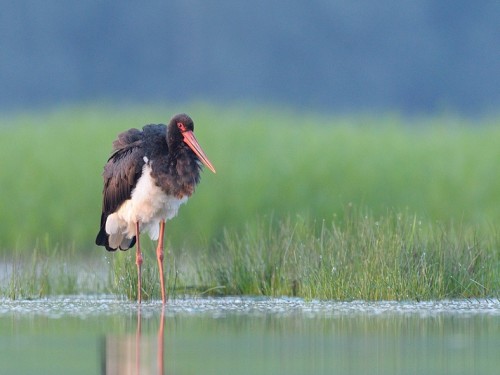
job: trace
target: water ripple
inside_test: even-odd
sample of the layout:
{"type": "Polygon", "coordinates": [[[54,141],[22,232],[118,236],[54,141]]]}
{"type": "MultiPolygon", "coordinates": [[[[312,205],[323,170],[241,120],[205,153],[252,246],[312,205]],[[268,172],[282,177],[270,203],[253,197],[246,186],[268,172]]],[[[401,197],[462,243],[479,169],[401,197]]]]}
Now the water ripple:
{"type": "MultiPolygon", "coordinates": [[[[255,316],[270,315],[284,316],[295,315],[301,315],[305,317],[339,317],[356,315],[373,316],[396,315],[416,315],[422,317],[428,317],[444,315],[467,316],[479,315],[500,316],[500,299],[426,301],[422,302],[373,301],[322,301],[316,300],[308,301],[298,298],[231,297],[215,298],[190,298],[177,298],[168,302],[165,311],[166,316],[185,315],[208,315],[215,318],[238,314],[243,314],[255,316]]],[[[37,300],[18,300],[0,299],[0,316],[45,316],[51,318],[58,318],[72,316],[84,319],[91,316],[129,314],[137,311],[137,303],[118,299],[114,296],[104,296],[73,296],[55,297],[37,300]]],[[[161,310],[162,304],[158,301],[142,303],[141,310],[144,316],[157,315],[161,310]]]]}

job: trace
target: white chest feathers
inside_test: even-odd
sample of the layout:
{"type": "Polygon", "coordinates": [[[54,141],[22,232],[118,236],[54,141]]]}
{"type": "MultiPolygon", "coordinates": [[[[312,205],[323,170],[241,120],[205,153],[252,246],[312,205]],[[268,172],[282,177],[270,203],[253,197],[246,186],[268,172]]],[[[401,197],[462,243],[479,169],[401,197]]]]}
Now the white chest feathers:
{"type": "Polygon", "coordinates": [[[151,175],[151,168],[147,162],[143,168],[142,174],[131,194],[131,198],[125,201],[116,212],[108,216],[106,223],[106,231],[110,236],[109,240],[112,248],[112,239],[115,244],[121,244],[124,238],[131,238],[135,236],[135,223],[138,222],[141,233],[147,232],[152,240],[157,240],[159,236],[159,224],[161,220],[169,220],[176,216],[181,205],[187,201],[188,197],[186,196],[180,199],[172,196],[168,196],[160,187],[156,185],[151,175]]]}

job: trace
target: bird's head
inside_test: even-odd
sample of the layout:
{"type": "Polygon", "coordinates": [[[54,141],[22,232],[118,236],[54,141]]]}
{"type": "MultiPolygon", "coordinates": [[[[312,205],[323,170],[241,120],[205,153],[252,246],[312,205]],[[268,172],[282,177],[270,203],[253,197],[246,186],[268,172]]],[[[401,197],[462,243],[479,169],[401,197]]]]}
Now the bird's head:
{"type": "Polygon", "coordinates": [[[169,122],[167,134],[167,141],[169,146],[179,142],[183,142],[189,146],[189,147],[196,155],[203,164],[214,173],[216,173],[216,171],[212,164],[202,149],[194,135],[194,121],[186,114],[176,114],[169,122]]]}

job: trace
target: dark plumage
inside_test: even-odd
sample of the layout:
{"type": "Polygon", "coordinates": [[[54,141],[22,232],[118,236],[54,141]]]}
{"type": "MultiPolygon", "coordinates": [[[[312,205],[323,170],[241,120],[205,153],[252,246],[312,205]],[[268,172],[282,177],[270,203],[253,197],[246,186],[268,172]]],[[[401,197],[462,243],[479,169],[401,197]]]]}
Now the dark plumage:
{"type": "MultiPolygon", "coordinates": [[[[164,222],[175,216],[180,205],[192,195],[200,179],[201,162],[215,173],[214,168],[202,150],[193,134],[194,126],[192,119],[187,115],[181,114],[173,117],[168,126],[151,124],[144,126],[142,130],[134,129],[121,133],[113,143],[113,152],[104,168],[103,176],[104,182],[102,211],[100,229],[96,239],[96,244],[104,247],[111,252],[118,248],[125,250],[133,246],[137,242],[137,261],[139,274],[142,258],[138,239],[141,231],[148,231],[152,239],[159,239],[157,251],[159,264],[162,272],[164,222]]],[[[162,297],[164,301],[163,279],[162,281],[162,297]]]]}

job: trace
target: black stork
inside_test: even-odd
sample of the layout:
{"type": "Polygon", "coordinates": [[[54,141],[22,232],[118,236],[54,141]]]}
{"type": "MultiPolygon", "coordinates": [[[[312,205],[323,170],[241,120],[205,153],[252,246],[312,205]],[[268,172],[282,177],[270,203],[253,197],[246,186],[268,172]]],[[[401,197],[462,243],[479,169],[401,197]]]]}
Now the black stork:
{"type": "Polygon", "coordinates": [[[138,302],[141,303],[141,267],[143,260],[140,245],[140,233],[147,232],[152,240],[158,240],[156,252],[159,268],[162,303],[166,302],[163,270],[165,221],[171,219],[177,215],[179,207],[192,195],[200,179],[201,162],[215,174],[215,169],[205,154],[194,135],[194,122],[187,114],[178,114],[171,119],[168,126],[152,124],[144,126],[142,130],[132,129],[119,134],[113,145],[113,151],[104,168],[103,176],[104,180],[102,213],[99,233],[96,238],[96,244],[104,247],[109,251],[130,249],[137,241],[136,254],[136,261],[138,273],[138,302]]]}

